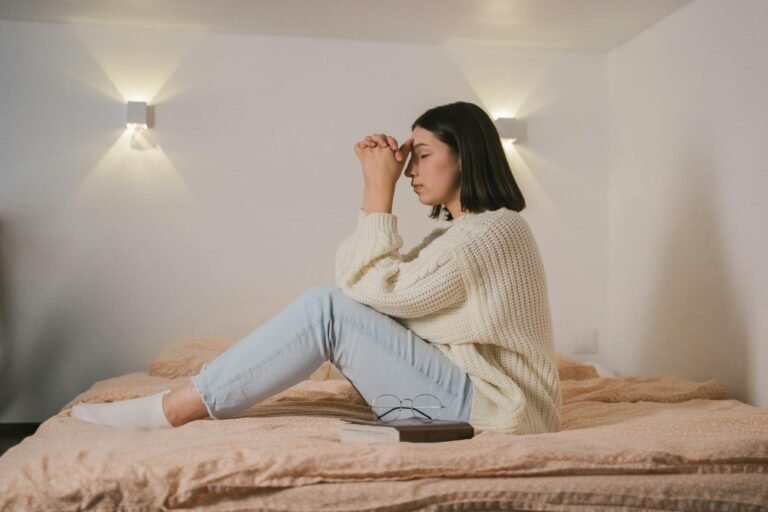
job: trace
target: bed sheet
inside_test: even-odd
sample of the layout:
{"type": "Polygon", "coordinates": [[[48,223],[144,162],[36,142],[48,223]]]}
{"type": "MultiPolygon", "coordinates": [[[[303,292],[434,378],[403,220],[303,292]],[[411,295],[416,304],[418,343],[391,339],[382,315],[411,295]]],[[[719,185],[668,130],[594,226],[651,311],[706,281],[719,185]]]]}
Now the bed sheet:
{"type": "Polygon", "coordinates": [[[594,509],[627,510],[638,507],[650,510],[765,510],[768,505],[768,410],[727,398],[727,387],[719,379],[697,382],[673,376],[598,378],[562,382],[564,403],[561,432],[520,436],[479,429],[473,439],[443,443],[341,444],[337,435],[345,417],[372,417],[364,401],[347,380],[304,381],[244,411],[238,418],[224,421],[199,420],[171,430],[120,429],[81,422],[68,414],[78,402],[101,402],[142,396],[179,385],[189,377],[169,379],[137,372],[97,382],[41,425],[38,431],[0,457],[0,510],[163,509],[368,510],[487,510],[492,509],[565,510],[594,509]]]}

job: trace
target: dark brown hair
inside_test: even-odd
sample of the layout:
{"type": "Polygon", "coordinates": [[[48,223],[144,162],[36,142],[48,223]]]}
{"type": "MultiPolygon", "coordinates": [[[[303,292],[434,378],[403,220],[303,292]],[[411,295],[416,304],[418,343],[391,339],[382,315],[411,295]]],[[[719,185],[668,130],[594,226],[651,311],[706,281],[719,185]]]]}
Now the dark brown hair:
{"type": "MultiPolygon", "coordinates": [[[[429,131],[438,139],[449,146],[452,152],[459,155],[461,164],[460,183],[461,190],[460,194],[461,210],[476,213],[505,207],[519,212],[525,208],[526,204],[522,193],[513,175],[502,146],[499,134],[492,120],[484,110],[475,104],[461,101],[430,108],[412,123],[412,130],[417,126],[429,131]]],[[[453,218],[445,205],[434,205],[429,218],[437,219],[443,210],[445,213],[445,220],[452,222],[453,218]]]]}

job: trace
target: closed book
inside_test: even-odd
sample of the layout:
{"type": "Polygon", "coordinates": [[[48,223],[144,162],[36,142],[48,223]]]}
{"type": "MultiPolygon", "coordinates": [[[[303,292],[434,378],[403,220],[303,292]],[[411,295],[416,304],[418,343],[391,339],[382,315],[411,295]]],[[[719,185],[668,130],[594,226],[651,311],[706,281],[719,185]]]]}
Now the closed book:
{"type": "Polygon", "coordinates": [[[467,439],[471,439],[474,435],[474,428],[467,422],[448,420],[435,420],[431,422],[424,422],[416,418],[408,418],[389,422],[357,419],[342,419],[349,424],[341,426],[339,437],[341,443],[386,443],[409,442],[441,442],[467,439]]]}

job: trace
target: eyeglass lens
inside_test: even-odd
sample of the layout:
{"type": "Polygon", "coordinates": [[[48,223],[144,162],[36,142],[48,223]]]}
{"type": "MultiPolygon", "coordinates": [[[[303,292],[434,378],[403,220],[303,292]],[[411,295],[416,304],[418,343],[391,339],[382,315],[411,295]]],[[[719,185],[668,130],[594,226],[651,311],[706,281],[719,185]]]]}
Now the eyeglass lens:
{"type": "Polygon", "coordinates": [[[413,398],[413,400],[407,399],[400,400],[397,396],[387,394],[379,396],[375,399],[372,405],[372,409],[380,421],[393,421],[400,418],[414,417],[422,421],[433,421],[439,418],[442,409],[442,405],[439,399],[433,395],[423,394],[413,398]]]}

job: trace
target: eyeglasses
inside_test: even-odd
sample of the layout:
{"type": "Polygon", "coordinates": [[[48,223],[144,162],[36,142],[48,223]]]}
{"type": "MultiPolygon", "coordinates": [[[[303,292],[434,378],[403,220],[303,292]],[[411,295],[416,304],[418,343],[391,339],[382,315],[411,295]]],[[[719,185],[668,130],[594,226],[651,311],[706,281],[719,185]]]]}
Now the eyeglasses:
{"type": "Polygon", "coordinates": [[[445,407],[436,396],[428,394],[420,394],[412,399],[408,398],[403,399],[391,394],[384,394],[375,398],[371,406],[378,420],[385,422],[390,422],[399,418],[403,409],[412,409],[414,417],[424,422],[430,422],[439,419],[441,412],[445,407]],[[411,403],[407,407],[402,404],[407,401],[411,403]]]}

